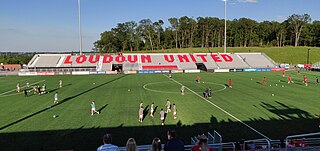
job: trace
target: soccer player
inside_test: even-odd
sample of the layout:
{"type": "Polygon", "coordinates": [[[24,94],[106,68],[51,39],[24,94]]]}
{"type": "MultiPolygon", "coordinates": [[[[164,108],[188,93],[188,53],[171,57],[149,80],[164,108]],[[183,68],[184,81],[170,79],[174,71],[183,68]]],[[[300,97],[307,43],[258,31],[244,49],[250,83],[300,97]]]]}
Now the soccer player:
{"type": "Polygon", "coordinates": [[[99,114],[101,112],[97,111],[96,110],[96,106],[94,101],[92,101],[91,104],[91,116],[95,113],[99,114]]]}
{"type": "Polygon", "coordinates": [[[167,109],[166,112],[166,113],[171,112],[171,104],[169,100],[170,99],[167,99],[166,104],[167,105],[165,105],[167,109]]]}
{"type": "Polygon", "coordinates": [[[18,82],[16,86],[16,90],[19,94],[20,90],[20,83],[18,82]]]}
{"type": "Polygon", "coordinates": [[[42,89],[43,93],[46,93],[46,84],[43,84],[42,89]]]}
{"type": "Polygon", "coordinates": [[[262,81],[262,85],[266,85],[267,80],[265,76],[262,81]]]}
{"type": "Polygon", "coordinates": [[[24,96],[27,97],[28,96],[27,93],[27,89],[25,87],[24,92],[24,96]]]}
{"type": "Polygon", "coordinates": [[[144,111],[143,107],[140,107],[139,111],[138,115],[139,113],[139,122],[142,123],[143,119],[143,111],[144,111]]]}
{"type": "Polygon", "coordinates": [[[303,83],[305,83],[307,78],[305,74],[303,77],[303,80],[304,78],[303,83]]]}
{"type": "Polygon", "coordinates": [[[292,81],[291,76],[289,76],[287,77],[288,83],[288,84],[292,83],[292,81]]]}
{"type": "Polygon", "coordinates": [[[24,81],[26,82],[26,86],[28,89],[30,85],[28,81],[28,80],[24,81]]]}
{"type": "Polygon", "coordinates": [[[176,118],[177,112],[176,106],[177,105],[173,104],[173,115],[175,120],[177,117],[176,118]]]}
{"type": "Polygon", "coordinates": [[[212,91],[210,87],[208,90],[208,96],[210,99],[212,95],[212,91]]]}
{"type": "Polygon", "coordinates": [[[305,86],[308,86],[308,79],[306,77],[305,82],[305,86]]]}
{"type": "Polygon", "coordinates": [[[143,102],[142,100],[139,106],[139,108],[143,108],[143,102]]]}
{"type": "Polygon", "coordinates": [[[160,124],[163,125],[164,125],[165,115],[165,113],[161,107],[160,115],[160,119],[162,123],[160,124]]]}
{"type": "Polygon", "coordinates": [[[197,75],[195,80],[196,80],[197,83],[200,83],[201,78],[199,77],[201,76],[197,75]]]}
{"type": "Polygon", "coordinates": [[[184,95],[185,87],[186,86],[182,85],[181,90],[181,95],[184,95]]]}
{"type": "Polygon", "coordinates": [[[59,83],[59,87],[62,88],[62,80],[60,78],[59,83]]]}
{"type": "Polygon", "coordinates": [[[284,69],[282,72],[282,76],[285,77],[285,73],[286,74],[284,69]]]}
{"type": "Polygon", "coordinates": [[[37,88],[38,94],[41,95],[41,88],[38,84],[37,88]]]}
{"type": "Polygon", "coordinates": [[[230,79],[228,80],[229,86],[229,88],[232,88],[232,79],[230,79]]]}
{"type": "Polygon", "coordinates": [[[317,76],[316,79],[316,84],[319,84],[319,80],[317,76]]]}
{"type": "Polygon", "coordinates": [[[150,110],[150,116],[153,117],[154,117],[154,103],[152,102],[150,110]]]}
{"type": "Polygon", "coordinates": [[[58,104],[58,93],[57,91],[54,95],[54,104],[58,104]]]}

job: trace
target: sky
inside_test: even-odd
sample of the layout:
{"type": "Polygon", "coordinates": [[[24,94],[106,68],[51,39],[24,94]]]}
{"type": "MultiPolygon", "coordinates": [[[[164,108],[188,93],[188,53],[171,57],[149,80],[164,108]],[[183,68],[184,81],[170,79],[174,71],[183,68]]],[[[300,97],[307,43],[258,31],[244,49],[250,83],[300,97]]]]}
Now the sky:
{"type": "MultiPolygon", "coordinates": [[[[78,20],[78,0],[0,0],[0,52],[30,52],[49,51],[53,52],[80,51],[78,20]]],[[[155,22],[161,19],[165,22],[164,26],[169,26],[168,18],[175,17],[179,18],[183,16],[191,17],[195,19],[198,17],[213,17],[224,18],[224,0],[81,0],[81,20],[83,44],[83,51],[88,51],[92,50],[94,42],[100,39],[100,34],[105,31],[109,31],[119,23],[130,21],[138,22],[142,19],[150,19],[155,22]]],[[[320,0],[227,0],[227,20],[239,19],[243,17],[252,19],[261,22],[266,20],[282,22],[289,16],[293,14],[309,14],[313,20],[320,20],[320,0]]]]}

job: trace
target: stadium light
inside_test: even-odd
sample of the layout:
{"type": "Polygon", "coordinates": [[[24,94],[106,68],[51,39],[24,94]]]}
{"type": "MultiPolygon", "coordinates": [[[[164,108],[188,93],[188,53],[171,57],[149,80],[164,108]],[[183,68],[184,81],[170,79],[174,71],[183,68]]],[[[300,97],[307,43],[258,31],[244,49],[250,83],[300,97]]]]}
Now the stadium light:
{"type": "Polygon", "coordinates": [[[78,0],[78,23],[79,33],[80,47],[80,55],[82,55],[82,37],[81,22],[81,13],[80,0],[78,0]]]}
{"type": "Polygon", "coordinates": [[[226,27],[227,29],[226,24],[226,19],[227,13],[226,15],[227,11],[227,0],[223,0],[224,2],[225,7],[224,10],[225,26],[224,31],[224,53],[226,53],[226,27]]]}

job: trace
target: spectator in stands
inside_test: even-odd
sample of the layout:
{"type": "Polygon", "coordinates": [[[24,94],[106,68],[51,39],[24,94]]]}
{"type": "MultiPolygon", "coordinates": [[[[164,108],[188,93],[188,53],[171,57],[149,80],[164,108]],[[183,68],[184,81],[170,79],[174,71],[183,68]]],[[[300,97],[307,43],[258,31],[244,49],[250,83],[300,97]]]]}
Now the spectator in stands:
{"type": "Polygon", "coordinates": [[[214,151],[213,148],[209,147],[207,141],[208,143],[208,141],[207,137],[203,134],[202,135],[198,137],[198,141],[196,145],[192,147],[192,151],[214,151]]]}
{"type": "Polygon", "coordinates": [[[150,151],[162,151],[161,140],[157,137],[155,137],[152,142],[152,145],[150,151]]]}
{"type": "Polygon", "coordinates": [[[105,134],[103,137],[103,141],[104,145],[102,145],[96,150],[99,151],[119,151],[119,150],[118,146],[113,145],[111,144],[112,142],[112,135],[110,134],[105,134]]]}
{"type": "Polygon", "coordinates": [[[136,142],[134,138],[129,138],[126,144],[126,151],[138,151],[136,142]]]}
{"type": "Polygon", "coordinates": [[[164,147],[164,151],[184,151],[184,145],[182,141],[176,138],[176,131],[174,130],[170,130],[167,132],[167,136],[168,140],[165,144],[164,147]]]}

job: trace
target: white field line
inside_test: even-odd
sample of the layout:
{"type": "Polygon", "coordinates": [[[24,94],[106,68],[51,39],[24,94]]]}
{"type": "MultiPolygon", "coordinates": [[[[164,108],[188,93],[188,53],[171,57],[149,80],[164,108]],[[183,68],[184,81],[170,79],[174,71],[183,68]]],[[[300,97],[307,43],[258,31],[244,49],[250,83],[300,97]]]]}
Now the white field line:
{"type": "MultiPolygon", "coordinates": [[[[16,89],[12,89],[14,90],[10,90],[6,92],[1,93],[0,96],[3,95],[4,95],[11,92],[16,91],[16,89]]],[[[43,80],[30,84],[30,86],[40,83],[46,80],[43,80]]],[[[25,88],[27,86],[24,86],[20,88],[25,88]]]]}
{"type": "MultiPolygon", "coordinates": [[[[245,123],[238,118],[233,115],[230,113],[226,111],[217,105],[208,100],[202,96],[195,92],[189,88],[185,86],[185,88],[189,90],[191,92],[198,96],[207,102],[223,112],[233,118],[237,121],[241,123],[247,127],[260,135],[265,138],[269,140],[272,140],[257,130],[245,123]]],[[[176,83],[182,86],[182,84],[172,78],[168,78],[170,79],[176,83]]],[[[164,75],[164,76],[168,77],[165,75],[164,75]]]]}

